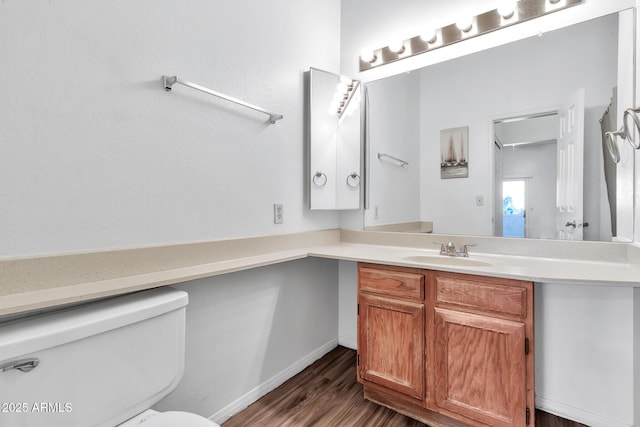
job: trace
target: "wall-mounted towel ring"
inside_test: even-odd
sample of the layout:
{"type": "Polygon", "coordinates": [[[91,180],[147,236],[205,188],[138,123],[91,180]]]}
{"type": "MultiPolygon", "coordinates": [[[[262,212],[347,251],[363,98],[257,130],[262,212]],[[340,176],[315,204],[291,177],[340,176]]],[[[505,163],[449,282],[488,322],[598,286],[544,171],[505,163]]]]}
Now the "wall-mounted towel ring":
{"type": "Polygon", "coordinates": [[[312,179],[313,184],[317,187],[323,187],[327,182],[327,176],[323,173],[319,171],[317,171],[314,175],[312,179]]]}
{"type": "Polygon", "coordinates": [[[635,141],[634,138],[640,137],[640,119],[639,112],[640,114],[640,109],[630,109],[625,110],[623,117],[623,127],[625,131],[627,141],[636,149],[640,149],[640,142],[635,141]],[[632,126],[628,123],[630,118],[632,121],[632,126]]]}
{"type": "Polygon", "coordinates": [[[617,144],[617,137],[619,136],[623,138],[625,137],[623,130],[622,129],[618,131],[609,131],[605,132],[605,137],[606,147],[610,156],[612,161],[616,164],[620,162],[620,155],[617,144]]]}
{"type": "Polygon", "coordinates": [[[355,172],[353,172],[347,176],[346,181],[347,186],[354,189],[358,187],[360,184],[360,176],[355,172]]]}
{"type": "Polygon", "coordinates": [[[624,139],[635,149],[640,149],[640,142],[636,142],[635,140],[640,134],[640,109],[628,108],[630,109],[625,110],[623,117],[623,126],[617,131],[611,131],[605,132],[605,136],[606,146],[613,162],[618,164],[620,161],[620,153],[617,144],[617,137],[624,139]]]}

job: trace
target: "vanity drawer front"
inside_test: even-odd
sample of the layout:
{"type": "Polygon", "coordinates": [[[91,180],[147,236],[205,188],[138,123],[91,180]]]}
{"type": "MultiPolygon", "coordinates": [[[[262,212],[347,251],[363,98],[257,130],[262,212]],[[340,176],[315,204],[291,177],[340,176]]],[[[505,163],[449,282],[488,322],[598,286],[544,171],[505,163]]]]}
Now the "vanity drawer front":
{"type": "Polygon", "coordinates": [[[376,266],[369,266],[361,264],[359,267],[359,287],[360,291],[424,300],[424,285],[425,281],[424,276],[420,271],[415,269],[391,268],[387,268],[376,266]]]}
{"type": "Polygon", "coordinates": [[[511,317],[523,318],[527,317],[527,293],[530,283],[504,279],[487,278],[479,276],[459,275],[451,273],[438,273],[436,277],[436,305],[483,311],[511,317]]]}

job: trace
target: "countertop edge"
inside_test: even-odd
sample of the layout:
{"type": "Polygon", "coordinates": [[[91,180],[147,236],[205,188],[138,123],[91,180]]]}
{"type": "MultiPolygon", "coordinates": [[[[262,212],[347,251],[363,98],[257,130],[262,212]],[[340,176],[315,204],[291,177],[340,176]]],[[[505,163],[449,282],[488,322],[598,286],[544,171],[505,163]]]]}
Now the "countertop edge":
{"type": "Polygon", "coordinates": [[[111,279],[31,291],[0,296],[0,316],[13,314],[97,299],[195,280],[220,275],[296,260],[309,257],[306,251],[295,250],[243,258],[185,267],[111,279]]]}
{"type": "MultiPolygon", "coordinates": [[[[186,263],[175,268],[168,268],[159,261],[144,267],[151,270],[135,274],[135,264],[125,272],[118,270],[121,255],[118,251],[92,252],[89,259],[105,262],[98,267],[110,269],[112,276],[98,280],[78,281],[78,275],[72,277],[77,280],[63,285],[66,271],[78,266],[90,270],[96,266],[86,265],[85,253],[25,258],[26,267],[14,276],[10,276],[16,269],[1,269],[0,277],[5,283],[15,280],[16,284],[0,296],[0,315],[10,315],[127,293],[311,257],[402,266],[515,279],[546,283],[627,286],[640,287],[640,265],[638,259],[639,248],[635,243],[617,248],[626,255],[617,262],[589,258],[581,259],[558,259],[519,255],[491,254],[479,252],[471,255],[470,259],[489,258],[494,264],[488,266],[446,265],[408,261],[399,255],[408,251],[438,255],[433,248],[425,249],[391,236],[387,242],[377,235],[376,242],[368,241],[369,236],[359,243],[357,233],[326,230],[287,235],[208,242],[206,248],[215,247],[210,258],[205,258],[189,244],[184,247],[185,255],[177,245],[162,246],[160,255],[166,255],[165,250],[172,255],[180,255],[186,263]],[[57,277],[47,284],[41,276],[39,286],[49,285],[45,288],[30,287],[29,277],[44,274],[38,269],[40,262],[50,266],[56,264],[57,258],[63,261],[64,266],[57,277]],[[193,262],[190,254],[198,254],[198,260],[205,259],[212,262],[193,262]]],[[[157,247],[135,249],[147,261],[159,252],[157,247]]],[[[0,267],[17,260],[0,260],[0,267]]],[[[131,249],[122,249],[129,256],[131,249]]]]}
{"type": "MultiPolygon", "coordinates": [[[[458,265],[446,265],[406,261],[397,255],[398,252],[406,252],[421,251],[428,252],[430,256],[438,256],[436,251],[429,251],[407,247],[377,247],[370,245],[344,244],[331,248],[318,248],[314,251],[309,251],[309,256],[356,262],[390,265],[404,267],[425,269],[529,281],[541,283],[605,286],[640,287],[640,266],[599,262],[594,265],[588,265],[590,261],[566,260],[559,261],[546,258],[512,257],[506,256],[507,262],[481,267],[458,265]],[[519,258],[518,263],[509,262],[514,258],[519,258]]],[[[470,261],[480,257],[471,256],[470,261]]],[[[483,259],[488,258],[484,254],[483,259]]]]}

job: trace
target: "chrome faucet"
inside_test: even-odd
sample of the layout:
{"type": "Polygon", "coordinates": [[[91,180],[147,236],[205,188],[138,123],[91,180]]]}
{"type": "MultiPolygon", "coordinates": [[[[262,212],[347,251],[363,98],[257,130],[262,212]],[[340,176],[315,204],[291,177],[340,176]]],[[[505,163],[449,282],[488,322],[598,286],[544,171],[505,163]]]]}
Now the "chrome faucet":
{"type": "Polygon", "coordinates": [[[468,247],[469,248],[477,245],[473,244],[463,244],[461,250],[457,251],[453,242],[444,243],[442,242],[434,242],[434,244],[440,244],[441,246],[440,251],[440,255],[450,256],[455,257],[469,257],[468,247]]]}
{"type": "Polygon", "coordinates": [[[457,252],[455,246],[453,242],[449,242],[445,245],[444,243],[440,242],[435,242],[441,244],[440,255],[455,256],[457,256],[457,252]]]}
{"type": "Polygon", "coordinates": [[[464,244],[463,243],[462,248],[458,253],[457,251],[458,256],[466,257],[470,257],[469,256],[468,248],[476,246],[476,244],[464,244]]]}

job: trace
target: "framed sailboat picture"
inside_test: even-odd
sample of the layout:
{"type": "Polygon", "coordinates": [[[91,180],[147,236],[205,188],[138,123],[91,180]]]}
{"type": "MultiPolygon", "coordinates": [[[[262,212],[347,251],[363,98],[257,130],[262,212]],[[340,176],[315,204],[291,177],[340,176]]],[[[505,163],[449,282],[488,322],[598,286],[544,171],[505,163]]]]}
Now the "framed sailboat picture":
{"type": "Polygon", "coordinates": [[[466,126],[441,130],[440,138],[441,152],[441,179],[458,178],[468,178],[468,140],[469,128],[466,126]]]}

